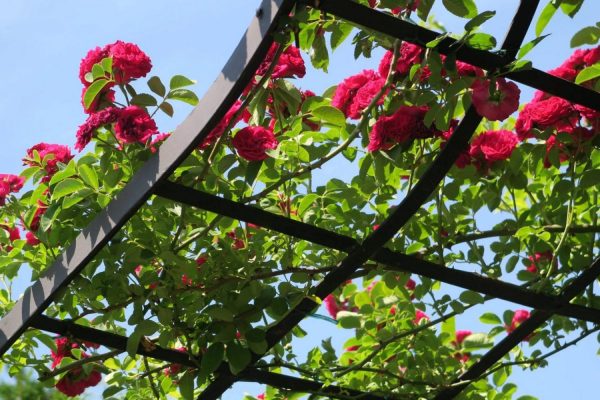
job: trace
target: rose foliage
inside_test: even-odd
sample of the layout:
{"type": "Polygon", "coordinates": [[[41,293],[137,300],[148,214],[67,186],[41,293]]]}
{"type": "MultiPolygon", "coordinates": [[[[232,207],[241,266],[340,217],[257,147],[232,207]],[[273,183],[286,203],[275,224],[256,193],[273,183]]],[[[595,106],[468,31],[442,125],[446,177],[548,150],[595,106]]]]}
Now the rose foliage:
{"type": "MultiPolygon", "coordinates": [[[[386,247],[451,268],[461,268],[489,278],[526,285],[529,289],[554,295],[599,255],[600,113],[540,91],[532,97],[504,76],[438,54],[434,42],[428,49],[377,35],[310,8],[297,9],[247,88],[221,121],[171,176],[172,181],[361,240],[371,234],[422,176],[453,135],[466,109],[472,105],[484,120],[437,191],[386,247]],[[330,55],[352,34],[356,57],[370,57],[371,67],[335,81],[320,95],[309,90],[311,74],[327,70],[330,55]]],[[[295,345],[311,335],[298,327],[269,350],[265,334],[269,327],[288,313],[345,255],[341,252],[153,196],[46,311],[47,315],[128,336],[126,354],[69,337],[56,337],[36,330],[25,333],[2,360],[12,375],[29,365],[64,394],[75,396],[103,381],[105,398],[193,398],[208,384],[223,361],[235,374],[248,367],[253,353],[270,355],[256,366],[394,398],[432,398],[483,356],[484,352],[529,318],[531,312],[518,305],[490,309],[483,295],[369,262],[325,299],[313,322],[332,337],[303,354],[295,345]],[[188,354],[196,368],[136,356],[138,345],[167,347],[188,354]],[[344,342],[336,338],[338,330],[350,330],[352,338],[344,342]]],[[[177,74],[166,84],[153,73],[151,58],[136,44],[120,41],[90,50],[80,63],[83,109],[80,127],[69,144],[38,143],[23,153],[24,170],[19,174],[0,174],[0,270],[4,284],[29,273],[34,281],[170,136],[154,120],[158,112],[173,116],[173,103],[198,104],[189,79],[177,74]]],[[[598,330],[596,326],[555,315],[480,379],[472,382],[462,393],[464,399],[512,399],[518,388],[507,380],[513,368],[538,368],[547,364],[546,355],[598,330]]],[[[578,49],[550,73],[597,90],[599,47],[578,49]]],[[[427,19],[431,1],[360,1],[399,18],[427,19]]],[[[467,13],[450,6],[449,10],[470,21],[461,45],[492,48],[495,42],[475,29],[484,22],[465,0],[467,13]]],[[[600,307],[600,297],[590,288],[574,299],[574,303],[600,307]]],[[[0,290],[0,311],[7,312],[16,300],[8,286],[0,290]]],[[[259,399],[297,398],[295,394],[269,386],[259,399]]],[[[526,64],[517,62],[512,68],[526,68],[526,64]]]]}

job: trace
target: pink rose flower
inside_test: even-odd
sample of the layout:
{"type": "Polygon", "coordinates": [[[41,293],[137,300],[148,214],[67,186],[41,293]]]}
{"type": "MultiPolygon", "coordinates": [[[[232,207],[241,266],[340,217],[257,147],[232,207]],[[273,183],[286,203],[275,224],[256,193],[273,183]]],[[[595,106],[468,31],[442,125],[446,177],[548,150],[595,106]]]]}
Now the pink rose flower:
{"type": "MultiPolygon", "coordinates": [[[[400,76],[408,76],[409,73],[412,66],[416,64],[420,64],[422,60],[422,55],[423,49],[419,46],[407,42],[403,42],[400,47],[397,61],[395,71],[400,76]]],[[[387,77],[389,72],[393,55],[393,51],[387,50],[379,64],[378,71],[381,77],[387,77]]]]}
{"type": "MultiPolygon", "coordinates": [[[[507,332],[509,334],[513,332],[516,328],[530,317],[530,312],[526,310],[520,309],[515,311],[510,326],[506,326],[505,328],[507,332]]],[[[529,339],[529,335],[525,340],[528,341],[529,339]]]]}
{"type": "Polygon", "coordinates": [[[506,81],[504,78],[496,78],[495,83],[495,87],[490,88],[491,82],[487,80],[479,79],[475,80],[471,87],[472,93],[472,103],[478,113],[489,120],[496,121],[505,119],[518,109],[519,103],[520,91],[515,83],[506,81]]]}
{"type": "Polygon", "coordinates": [[[118,84],[126,84],[137,78],[144,77],[149,73],[152,67],[151,60],[136,44],[125,42],[119,40],[105,47],[109,55],[113,60],[113,72],[115,80],[118,84]]]}
{"type": "Polygon", "coordinates": [[[486,131],[475,138],[471,143],[469,151],[470,156],[480,170],[484,170],[495,162],[505,160],[509,158],[519,141],[516,135],[510,131],[504,130],[498,130],[496,131],[486,131]]]}
{"type": "Polygon", "coordinates": [[[92,71],[93,66],[109,56],[106,46],[103,48],[97,47],[93,49],[89,50],[85,57],[81,60],[79,72],[79,76],[81,83],[88,87],[91,83],[86,80],[85,77],[86,74],[92,71]]]}
{"type": "Polygon", "coordinates": [[[17,193],[23,186],[25,180],[23,177],[11,174],[0,174],[0,206],[5,205],[6,197],[11,193],[17,193]]]}
{"type": "Polygon", "coordinates": [[[526,268],[526,270],[534,274],[539,273],[539,267],[540,263],[545,262],[551,261],[553,257],[551,251],[546,251],[542,253],[536,253],[532,256],[528,256],[529,263],[526,268]]]}
{"type": "Polygon", "coordinates": [[[427,128],[424,123],[424,117],[428,109],[426,106],[401,106],[393,115],[380,117],[373,126],[369,136],[369,143],[367,150],[371,152],[378,150],[386,150],[399,143],[403,143],[411,139],[431,137],[440,133],[433,127],[427,128]]]}
{"type": "Polygon", "coordinates": [[[279,144],[272,131],[266,128],[259,126],[248,126],[238,131],[234,137],[232,143],[239,156],[249,161],[258,161],[266,159],[268,157],[265,151],[277,148],[278,144],[279,144]]]}
{"type": "MultiPolygon", "coordinates": [[[[278,60],[277,64],[274,68],[271,76],[273,79],[282,78],[289,78],[296,77],[300,78],[304,77],[306,70],[305,65],[298,48],[292,45],[290,45],[282,52],[278,60]]],[[[262,76],[267,72],[275,54],[279,44],[274,42],[271,46],[264,60],[257,70],[256,74],[262,76]]]]}
{"type": "MultiPolygon", "coordinates": [[[[206,137],[199,147],[201,149],[205,149],[216,142],[222,135],[229,124],[231,123],[232,119],[239,110],[242,105],[241,101],[237,100],[227,112],[223,118],[213,129],[206,137]]],[[[232,125],[233,126],[237,123],[243,118],[250,117],[249,112],[245,109],[240,115],[238,115],[235,121],[232,125]]]]}
{"type": "Polygon", "coordinates": [[[416,308],[415,317],[412,322],[413,322],[414,325],[418,325],[422,322],[421,321],[429,322],[430,319],[429,316],[422,311],[416,308]]]}
{"type": "Polygon", "coordinates": [[[43,167],[46,171],[47,175],[43,181],[49,181],[52,175],[58,171],[57,163],[67,164],[73,157],[68,146],[56,144],[50,144],[42,142],[28,149],[27,150],[27,156],[23,159],[24,165],[43,167]],[[38,163],[34,158],[34,150],[38,153],[42,163],[38,163]]]}

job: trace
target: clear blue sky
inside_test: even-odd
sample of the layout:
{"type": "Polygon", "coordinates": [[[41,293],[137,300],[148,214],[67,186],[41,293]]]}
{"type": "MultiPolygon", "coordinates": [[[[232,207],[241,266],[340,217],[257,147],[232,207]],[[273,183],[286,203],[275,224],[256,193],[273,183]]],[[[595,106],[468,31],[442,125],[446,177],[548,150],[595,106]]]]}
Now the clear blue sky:
{"type": "MultiPolygon", "coordinates": [[[[198,81],[195,90],[201,96],[217,75],[249,22],[259,0],[231,0],[226,2],[179,0],[168,2],[153,0],[138,3],[131,0],[108,0],[93,3],[73,0],[54,2],[38,0],[7,0],[2,3],[0,13],[0,66],[0,134],[3,140],[0,150],[0,173],[18,173],[21,169],[21,160],[27,148],[41,141],[73,145],[77,128],[85,119],[80,104],[81,84],[78,79],[79,61],[90,48],[113,42],[118,39],[136,43],[151,57],[154,67],[152,72],[166,80],[174,74],[183,74],[198,81]]],[[[523,374],[515,373],[513,379],[520,387],[520,392],[535,395],[542,399],[588,399],[597,397],[594,383],[600,378],[600,361],[596,355],[598,344],[593,336],[551,360],[549,368],[523,374]]],[[[571,53],[567,42],[579,27],[594,24],[600,13],[600,2],[588,0],[574,22],[560,15],[547,29],[555,33],[529,54],[535,66],[544,69],[554,68],[571,53]]],[[[353,61],[350,50],[342,49],[332,62],[328,78],[312,70],[300,85],[304,88],[323,89],[364,68],[377,66],[378,59],[353,61]]],[[[518,1],[477,0],[479,10],[498,10],[498,16],[484,26],[484,30],[493,34],[500,40],[518,1]]],[[[304,323],[305,330],[323,332],[323,336],[339,335],[340,331],[330,324],[312,320],[304,323]]],[[[190,109],[180,106],[173,119],[162,118],[158,121],[161,131],[171,131],[184,117],[190,109]]],[[[460,31],[464,21],[437,13],[451,31],[460,31]]],[[[466,329],[477,325],[476,318],[468,317],[460,321],[460,328],[466,329]]],[[[225,394],[224,399],[240,399],[243,387],[225,394]]],[[[311,336],[298,345],[304,347],[308,342],[315,343],[317,336],[311,336]]],[[[512,308],[504,303],[494,307],[512,308]]]]}

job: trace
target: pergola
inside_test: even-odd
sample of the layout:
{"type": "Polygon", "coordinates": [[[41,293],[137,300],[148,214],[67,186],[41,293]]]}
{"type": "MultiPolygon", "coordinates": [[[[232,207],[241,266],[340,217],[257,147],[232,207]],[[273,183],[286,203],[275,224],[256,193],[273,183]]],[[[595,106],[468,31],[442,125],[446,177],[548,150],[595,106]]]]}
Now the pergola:
{"type": "MultiPolygon", "coordinates": [[[[182,161],[196,148],[223,117],[250,81],[273,41],[273,35],[295,5],[316,8],[372,30],[422,46],[438,38],[441,34],[347,0],[263,0],[252,22],[216,81],[196,108],[110,203],[78,236],[31,287],[0,322],[0,354],[4,354],[27,329],[33,328],[97,343],[113,349],[126,351],[126,337],[45,316],[44,312],[60,293],[119,231],[128,220],[154,195],[199,209],[260,226],[287,235],[346,253],[346,257],[313,289],[311,295],[323,299],[354,274],[369,260],[382,264],[385,270],[411,273],[535,309],[530,318],[492,348],[456,380],[457,384],[438,393],[434,399],[453,399],[473,380],[479,378],[512,349],[554,315],[559,315],[600,324],[600,310],[569,303],[600,276],[600,259],[596,259],[586,270],[564,287],[559,295],[549,295],[532,291],[521,286],[454,269],[386,248],[386,244],[422,206],[444,178],[483,119],[470,107],[447,144],[425,173],[380,227],[363,241],[265,211],[255,206],[233,201],[172,182],[169,178],[182,161]]],[[[251,381],[299,392],[317,392],[333,398],[351,396],[363,399],[383,399],[387,397],[286,375],[260,370],[253,365],[266,355],[253,353],[251,365],[235,376],[226,364],[221,365],[198,399],[217,399],[236,381],[251,381]]],[[[445,36],[435,48],[440,54],[454,54],[457,59],[489,71],[508,71],[508,65],[514,61],[538,6],[540,0],[521,0],[499,52],[484,51],[457,44],[456,40],[445,36]]],[[[600,93],[569,82],[534,68],[507,72],[506,76],[515,81],[590,108],[600,112],[600,93]]],[[[269,350],[319,306],[315,299],[307,296],[267,330],[266,338],[269,350]]],[[[149,349],[139,345],[138,354],[191,367],[198,366],[184,353],[160,347],[149,349]]]]}

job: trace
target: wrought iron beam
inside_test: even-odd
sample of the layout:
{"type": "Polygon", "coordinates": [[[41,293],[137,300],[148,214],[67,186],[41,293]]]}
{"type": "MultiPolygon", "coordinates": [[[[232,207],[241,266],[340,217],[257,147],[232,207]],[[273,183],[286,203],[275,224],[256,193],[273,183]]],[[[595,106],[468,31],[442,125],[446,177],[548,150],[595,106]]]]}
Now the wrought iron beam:
{"type": "MultiPolygon", "coordinates": [[[[425,47],[427,43],[439,38],[441,34],[415,24],[367,7],[351,0],[311,0],[306,3],[312,6],[369,29],[415,44],[425,47]]],[[[522,13],[515,16],[505,42],[511,46],[503,46],[501,51],[495,52],[479,50],[458,43],[456,39],[447,37],[440,41],[436,49],[439,53],[444,55],[455,54],[457,59],[489,71],[505,69],[507,65],[513,62],[521,43],[515,39],[524,37],[531,20],[527,20],[528,14],[522,13]]],[[[535,68],[510,72],[504,75],[509,78],[528,86],[563,98],[575,103],[600,111],[600,93],[549,74],[535,68]]],[[[533,9],[537,6],[538,2],[532,1],[530,5],[524,6],[533,9]]]]}
{"type": "MultiPolygon", "coordinates": [[[[390,250],[384,247],[368,258],[384,265],[384,270],[412,273],[467,289],[532,308],[549,311],[561,315],[600,324],[600,310],[568,303],[561,303],[560,297],[533,292],[517,285],[489,278],[473,273],[454,269],[412,256],[390,250]]],[[[194,189],[168,181],[164,181],[156,187],[155,194],[164,198],[242,221],[255,224],[283,234],[348,253],[358,242],[353,238],[305,223],[268,212],[264,210],[194,189]]]]}
{"type": "Polygon", "coordinates": [[[271,34],[277,27],[281,16],[287,16],[295,2],[291,0],[263,0],[252,22],[215,82],[210,88],[200,103],[151,158],[134,175],[130,181],[110,203],[76,238],[33,285],[25,291],[24,295],[0,321],[0,356],[4,354],[30,324],[33,318],[42,313],[54,300],[64,287],[68,285],[146,201],[152,193],[154,185],[167,178],[175,169],[201,142],[222,118],[253,77],[257,68],[263,60],[273,40],[271,34]]]}

